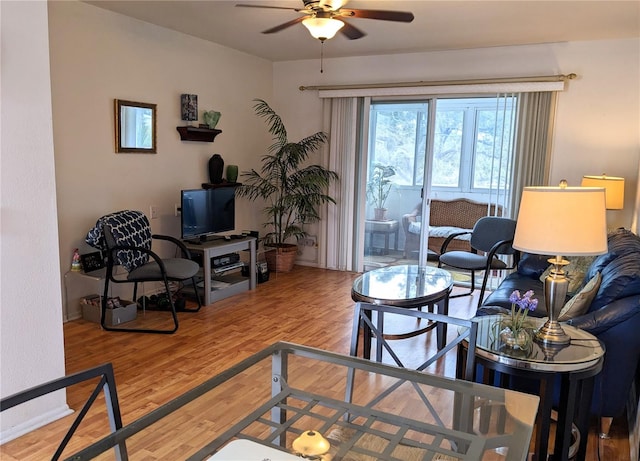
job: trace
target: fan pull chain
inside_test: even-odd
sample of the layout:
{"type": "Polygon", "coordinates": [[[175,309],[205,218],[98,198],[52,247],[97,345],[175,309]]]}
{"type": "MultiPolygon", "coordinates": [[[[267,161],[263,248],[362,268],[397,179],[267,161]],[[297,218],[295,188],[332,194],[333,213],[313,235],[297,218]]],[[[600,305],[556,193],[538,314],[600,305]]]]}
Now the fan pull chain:
{"type": "Polygon", "coordinates": [[[323,64],[324,40],[320,40],[321,44],[321,66],[320,73],[323,73],[323,64]]]}

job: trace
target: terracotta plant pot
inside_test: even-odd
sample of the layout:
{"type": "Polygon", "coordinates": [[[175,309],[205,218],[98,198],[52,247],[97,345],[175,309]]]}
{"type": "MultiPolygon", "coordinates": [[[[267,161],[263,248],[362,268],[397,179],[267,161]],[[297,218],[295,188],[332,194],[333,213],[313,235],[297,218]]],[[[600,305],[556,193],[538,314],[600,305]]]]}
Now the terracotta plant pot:
{"type": "Polygon", "coordinates": [[[375,208],[374,211],[374,220],[379,221],[386,221],[387,219],[387,209],[385,208],[375,208]]]}
{"type": "Polygon", "coordinates": [[[265,245],[269,250],[265,252],[265,258],[269,271],[276,272],[288,272],[292,270],[297,256],[297,245],[293,244],[281,244],[278,246],[273,246],[265,245]]]}

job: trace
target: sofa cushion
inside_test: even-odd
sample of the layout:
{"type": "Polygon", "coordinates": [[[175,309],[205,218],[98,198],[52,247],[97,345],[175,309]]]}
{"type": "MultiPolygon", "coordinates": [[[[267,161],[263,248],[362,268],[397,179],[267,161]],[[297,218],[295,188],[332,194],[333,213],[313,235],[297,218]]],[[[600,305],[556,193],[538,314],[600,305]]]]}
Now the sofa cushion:
{"type": "Polygon", "coordinates": [[[585,278],[589,280],[598,272],[602,273],[603,269],[617,257],[617,254],[611,251],[607,252],[607,253],[597,256],[585,274],[585,278]]]}
{"type": "MultiPolygon", "coordinates": [[[[608,246],[608,252],[597,257],[588,269],[586,276],[587,280],[594,276],[597,271],[603,273],[603,269],[615,259],[620,256],[632,253],[640,254],[640,237],[627,229],[622,228],[610,233],[607,240],[608,246]]],[[[602,274],[604,279],[604,274],[602,274]]]]}
{"type": "Polygon", "coordinates": [[[458,233],[466,233],[455,238],[462,240],[471,240],[471,235],[472,229],[467,229],[451,226],[429,226],[429,237],[442,237],[446,238],[453,234],[458,233]]]}
{"type": "Polygon", "coordinates": [[[620,228],[608,234],[608,251],[613,252],[619,255],[628,253],[629,252],[640,252],[640,237],[627,229],[620,228]]]}
{"type": "MultiPolygon", "coordinates": [[[[429,237],[439,237],[446,238],[455,233],[469,232],[455,238],[462,240],[468,241],[471,239],[471,235],[472,229],[466,229],[453,226],[429,226],[429,237]]],[[[410,233],[417,234],[419,235],[421,231],[421,222],[415,221],[417,222],[410,222],[407,231],[410,233]]]]}
{"type": "Polygon", "coordinates": [[[581,315],[586,312],[589,308],[593,299],[594,299],[601,283],[601,277],[598,272],[581,290],[566,303],[560,312],[557,319],[559,321],[566,321],[570,319],[581,315]]]}
{"type": "Polygon", "coordinates": [[[419,216],[417,217],[418,221],[413,221],[408,224],[407,232],[418,235],[421,233],[421,217],[419,216]]]}
{"type": "Polygon", "coordinates": [[[523,252],[521,255],[518,265],[517,271],[519,275],[538,279],[549,265],[548,260],[553,256],[535,254],[523,252]]]}
{"type": "Polygon", "coordinates": [[[502,307],[507,309],[511,309],[511,303],[509,299],[514,290],[519,290],[522,294],[529,290],[534,291],[534,297],[538,299],[538,304],[535,311],[529,313],[530,316],[537,317],[543,317],[547,315],[547,311],[543,293],[543,284],[536,278],[520,275],[517,271],[508,275],[500,284],[496,289],[491,292],[483,302],[483,306],[495,306],[502,307]]]}
{"type": "Polygon", "coordinates": [[[640,252],[631,252],[617,257],[604,267],[601,272],[602,280],[599,290],[588,311],[593,311],[599,309],[615,300],[629,296],[640,294],[640,252]]]}

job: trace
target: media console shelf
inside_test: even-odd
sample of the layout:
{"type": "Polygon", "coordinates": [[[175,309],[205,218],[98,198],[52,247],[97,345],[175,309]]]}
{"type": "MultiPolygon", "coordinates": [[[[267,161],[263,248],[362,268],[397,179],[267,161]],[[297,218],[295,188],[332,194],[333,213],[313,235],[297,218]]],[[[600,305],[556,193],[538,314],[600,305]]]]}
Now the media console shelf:
{"type": "Polygon", "coordinates": [[[184,242],[193,256],[202,255],[202,288],[198,287],[199,291],[203,296],[202,300],[205,306],[214,302],[256,288],[256,238],[248,236],[241,238],[226,240],[222,239],[209,241],[198,244],[184,242]],[[249,271],[249,278],[243,276],[238,272],[243,266],[235,262],[229,265],[212,269],[213,258],[244,250],[248,250],[250,256],[249,267],[254,269],[249,271]]]}

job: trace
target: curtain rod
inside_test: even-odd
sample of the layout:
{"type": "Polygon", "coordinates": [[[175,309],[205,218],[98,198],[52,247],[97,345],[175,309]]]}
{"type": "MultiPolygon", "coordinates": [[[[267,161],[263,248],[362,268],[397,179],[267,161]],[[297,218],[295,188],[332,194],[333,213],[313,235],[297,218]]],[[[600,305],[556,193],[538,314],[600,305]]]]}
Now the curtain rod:
{"type": "Polygon", "coordinates": [[[454,85],[469,85],[480,84],[503,83],[549,82],[555,82],[571,80],[578,77],[574,72],[569,74],[564,74],[548,76],[503,78],[481,79],[441,81],[397,82],[399,83],[385,83],[338,85],[314,86],[300,86],[299,91],[314,90],[338,90],[361,89],[392,88],[431,86],[454,85]]]}

